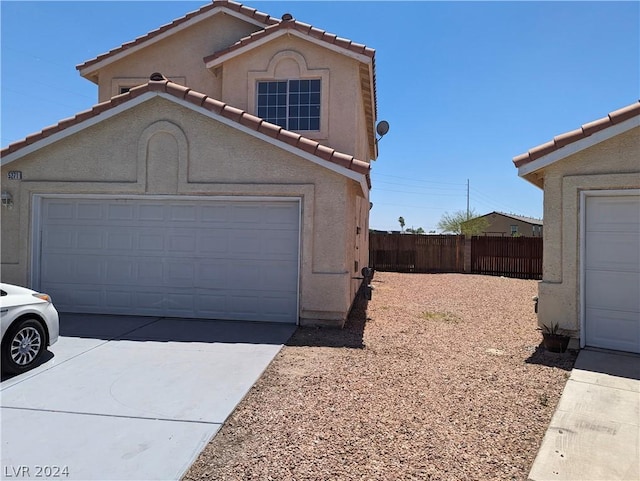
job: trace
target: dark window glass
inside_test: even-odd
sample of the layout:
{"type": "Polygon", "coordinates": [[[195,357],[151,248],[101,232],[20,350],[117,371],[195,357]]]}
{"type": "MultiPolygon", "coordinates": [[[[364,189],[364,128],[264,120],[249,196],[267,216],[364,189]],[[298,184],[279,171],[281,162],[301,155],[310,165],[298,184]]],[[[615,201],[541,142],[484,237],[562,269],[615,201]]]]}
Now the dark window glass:
{"type": "Polygon", "coordinates": [[[317,79],[306,80],[272,81],[258,82],[257,95],[257,113],[259,117],[290,130],[320,130],[321,80],[317,79]]]}

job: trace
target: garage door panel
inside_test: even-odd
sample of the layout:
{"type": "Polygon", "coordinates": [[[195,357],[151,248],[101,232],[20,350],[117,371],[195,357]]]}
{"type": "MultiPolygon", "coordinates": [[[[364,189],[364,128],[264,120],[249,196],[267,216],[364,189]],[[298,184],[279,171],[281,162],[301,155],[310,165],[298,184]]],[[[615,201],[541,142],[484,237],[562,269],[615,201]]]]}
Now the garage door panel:
{"type": "Polygon", "coordinates": [[[229,242],[227,254],[228,256],[239,259],[243,259],[250,255],[253,258],[260,254],[261,246],[260,238],[259,240],[253,232],[235,231],[229,232],[229,242]]]}
{"type": "Polygon", "coordinates": [[[283,316],[288,316],[295,312],[295,303],[291,301],[291,296],[272,296],[274,297],[264,296],[262,300],[263,304],[263,309],[267,314],[273,318],[277,318],[283,316]]]}
{"type": "Polygon", "coordinates": [[[587,269],[605,269],[619,271],[638,272],[638,267],[640,264],[640,251],[637,249],[639,233],[590,232],[589,239],[590,240],[585,258],[587,269]]]}
{"type": "Polygon", "coordinates": [[[79,202],[77,205],[77,211],[76,218],[82,220],[87,220],[91,221],[102,220],[105,214],[105,209],[101,205],[93,203],[87,203],[79,202]]]}
{"type": "Polygon", "coordinates": [[[640,352],[640,195],[588,195],[585,204],[584,286],[585,331],[586,345],[635,352],[640,352]]]}
{"type": "Polygon", "coordinates": [[[76,245],[78,250],[100,250],[104,248],[104,237],[103,233],[92,230],[86,230],[77,232],[76,239],[76,245]]]}
{"type": "Polygon", "coordinates": [[[226,296],[220,292],[217,293],[215,292],[209,292],[205,294],[200,293],[196,295],[195,304],[196,310],[204,316],[202,317],[210,317],[214,318],[222,316],[227,312],[227,307],[226,296]]]}
{"type": "Polygon", "coordinates": [[[640,307],[640,298],[638,294],[640,291],[640,278],[638,273],[630,272],[596,271],[590,271],[586,282],[585,291],[586,298],[585,302],[587,307],[594,307],[602,309],[623,310],[630,310],[633,312],[638,312],[640,307]]]}
{"type": "Polygon", "coordinates": [[[169,235],[168,240],[168,254],[177,253],[194,253],[196,245],[195,232],[192,230],[186,230],[178,234],[173,234],[169,235]]]}
{"type": "Polygon", "coordinates": [[[69,231],[67,228],[55,226],[43,233],[42,245],[49,249],[62,249],[66,250],[75,247],[75,241],[76,237],[73,232],[69,231]]]}
{"type": "Polygon", "coordinates": [[[135,210],[134,205],[127,203],[119,202],[117,203],[113,202],[108,205],[107,209],[107,213],[106,220],[121,220],[132,221],[134,217],[135,210]]]}
{"type": "Polygon", "coordinates": [[[241,227],[248,224],[248,228],[252,228],[252,226],[260,224],[264,214],[262,209],[256,209],[254,205],[250,204],[244,205],[235,205],[231,206],[231,226],[241,227]]]}
{"type": "Polygon", "coordinates": [[[628,351],[636,351],[637,347],[640,343],[640,330],[637,329],[637,318],[635,314],[631,312],[614,311],[591,308],[587,308],[587,315],[598,322],[592,322],[590,336],[593,341],[592,345],[599,346],[607,346],[608,348],[617,349],[628,351]]]}
{"type": "Polygon", "coordinates": [[[195,276],[196,266],[194,263],[190,262],[166,261],[166,275],[164,285],[168,287],[173,285],[177,288],[192,288],[196,287],[195,282],[195,276]]]}
{"type": "Polygon", "coordinates": [[[131,251],[134,246],[134,241],[133,234],[122,228],[112,232],[108,232],[106,236],[106,249],[112,251],[117,250],[121,250],[127,252],[131,251]]]}
{"type": "Polygon", "coordinates": [[[168,220],[180,223],[192,222],[197,220],[197,214],[198,206],[194,205],[171,205],[169,208],[169,213],[168,220]]]}
{"type": "Polygon", "coordinates": [[[266,262],[262,264],[260,269],[257,273],[260,278],[260,284],[268,287],[264,291],[270,291],[269,286],[272,286],[272,290],[291,292],[295,292],[297,288],[297,281],[286,275],[286,272],[291,269],[295,268],[296,263],[292,261],[278,261],[276,262],[268,263],[266,262]]]}
{"type": "Polygon", "coordinates": [[[58,201],[51,202],[46,206],[44,210],[46,218],[53,222],[61,220],[65,220],[74,219],[75,215],[75,203],[68,201],[62,201],[58,200],[58,201]]]}
{"type": "Polygon", "coordinates": [[[165,220],[166,216],[166,207],[161,203],[145,203],[147,204],[140,205],[138,211],[138,219],[141,221],[153,221],[151,222],[161,221],[165,220]]]}
{"type": "Polygon", "coordinates": [[[219,256],[227,254],[229,242],[228,237],[228,233],[224,231],[217,231],[211,228],[201,233],[198,237],[198,244],[197,253],[204,255],[202,256],[215,255],[219,256]]]}
{"type": "Polygon", "coordinates": [[[146,230],[145,232],[139,234],[137,241],[137,245],[138,249],[141,253],[147,251],[151,251],[148,253],[154,253],[163,252],[165,248],[165,239],[164,235],[159,228],[156,233],[150,230],[146,230]]]}
{"type": "Polygon", "coordinates": [[[197,284],[200,286],[207,286],[212,289],[224,289],[227,284],[228,275],[228,271],[231,270],[229,264],[223,259],[218,260],[206,260],[198,263],[197,280],[197,284]]]}
{"type": "Polygon", "coordinates": [[[119,313],[146,315],[295,322],[297,318],[298,237],[299,209],[297,202],[142,200],[44,199],[43,204],[43,235],[40,271],[40,287],[54,295],[58,310],[72,312],[119,313]]]}
{"type": "Polygon", "coordinates": [[[54,283],[62,279],[71,279],[73,274],[73,266],[71,262],[71,256],[64,257],[56,256],[57,257],[48,259],[47,262],[43,263],[41,271],[41,282],[48,284],[54,283]]]}

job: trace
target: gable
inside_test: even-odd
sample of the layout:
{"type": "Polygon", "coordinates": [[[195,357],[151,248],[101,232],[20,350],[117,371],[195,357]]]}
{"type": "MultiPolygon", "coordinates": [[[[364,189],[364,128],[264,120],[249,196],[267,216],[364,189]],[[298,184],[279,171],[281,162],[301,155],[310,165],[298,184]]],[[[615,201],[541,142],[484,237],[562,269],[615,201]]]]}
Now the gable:
{"type": "MultiPolygon", "coordinates": [[[[249,92],[233,92],[231,87],[224,91],[223,98],[227,99],[227,95],[235,95],[234,100],[253,112],[251,102],[256,99],[251,84],[258,78],[285,78],[275,72],[274,65],[255,67],[267,62],[272,63],[274,55],[289,51],[298,53],[304,57],[304,62],[297,62],[299,70],[321,66],[338,75],[342,69],[352,75],[348,78],[336,79],[335,85],[349,86],[353,89],[344,94],[345,99],[338,99],[330,109],[334,119],[344,119],[346,115],[353,115],[346,111],[346,105],[353,105],[353,98],[359,104],[362,117],[361,121],[355,120],[356,125],[362,125],[366,133],[367,146],[363,148],[371,160],[377,159],[377,146],[375,134],[375,122],[377,115],[377,106],[375,80],[375,50],[295,20],[289,15],[285,15],[280,23],[272,25],[243,38],[234,44],[220,51],[215,52],[204,58],[205,65],[216,75],[225,77],[224,83],[236,89],[238,85],[245,85],[242,76],[245,72],[249,72],[249,92]],[[228,80],[229,74],[236,78],[228,80]],[[314,56],[320,60],[313,62],[314,56]]],[[[354,146],[341,146],[338,139],[338,148],[353,152],[354,146]]],[[[345,132],[339,125],[333,132],[345,132]]],[[[321,132],[319,138],[326,138],[327,132],[321,132]]],[[[335,133],[330,137],[335,140],[335,133]]]]}
{"type": "MultiPolygon", "coordinates": [[[[214,17],[218,17],[224,23],[224,17],[230,17],[238,19],[246,24],[250,32],[278,22],[278,20],[266,14],[232,1],[224,0],[214,0],[210,3],[150,32],[85,62],[76,66],[82,76],[96,82],[95,72],[114,62],[122,59],[138,51],[193,27],[214,17]]],[[[246,32],[236,36],[240,39],[246,32]]],[[[222,43],[228,45],[229,41],[222,43]]]]}

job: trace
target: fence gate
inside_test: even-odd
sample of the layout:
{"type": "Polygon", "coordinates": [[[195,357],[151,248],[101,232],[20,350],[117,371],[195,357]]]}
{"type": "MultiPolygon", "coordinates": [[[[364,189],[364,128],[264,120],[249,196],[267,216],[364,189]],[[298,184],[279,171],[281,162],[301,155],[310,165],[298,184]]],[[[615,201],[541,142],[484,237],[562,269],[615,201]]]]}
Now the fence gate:
{"type": "Polygon", "coordinates": [[[508,277],[514,277],[526,279],[542,279],[543,239],[540,237],[505,237],[473,236],[471,240],[471,272],[477,274],[498,275],[508,277]]]}

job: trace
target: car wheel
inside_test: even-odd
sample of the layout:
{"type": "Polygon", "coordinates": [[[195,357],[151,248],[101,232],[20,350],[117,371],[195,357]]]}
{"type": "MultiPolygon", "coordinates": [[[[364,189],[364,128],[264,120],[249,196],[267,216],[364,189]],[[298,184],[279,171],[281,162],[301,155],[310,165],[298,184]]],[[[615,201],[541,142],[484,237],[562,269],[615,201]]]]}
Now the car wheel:
{"type": "Polygon", "coordinates": [[[2,344],[2,370],[14,374],[25,372],[35,366],[41,358],[46,349],[46,338],[44,329],[41,323],[33,319],[26,319],[13,324],[5,334],[2,344]]]}

